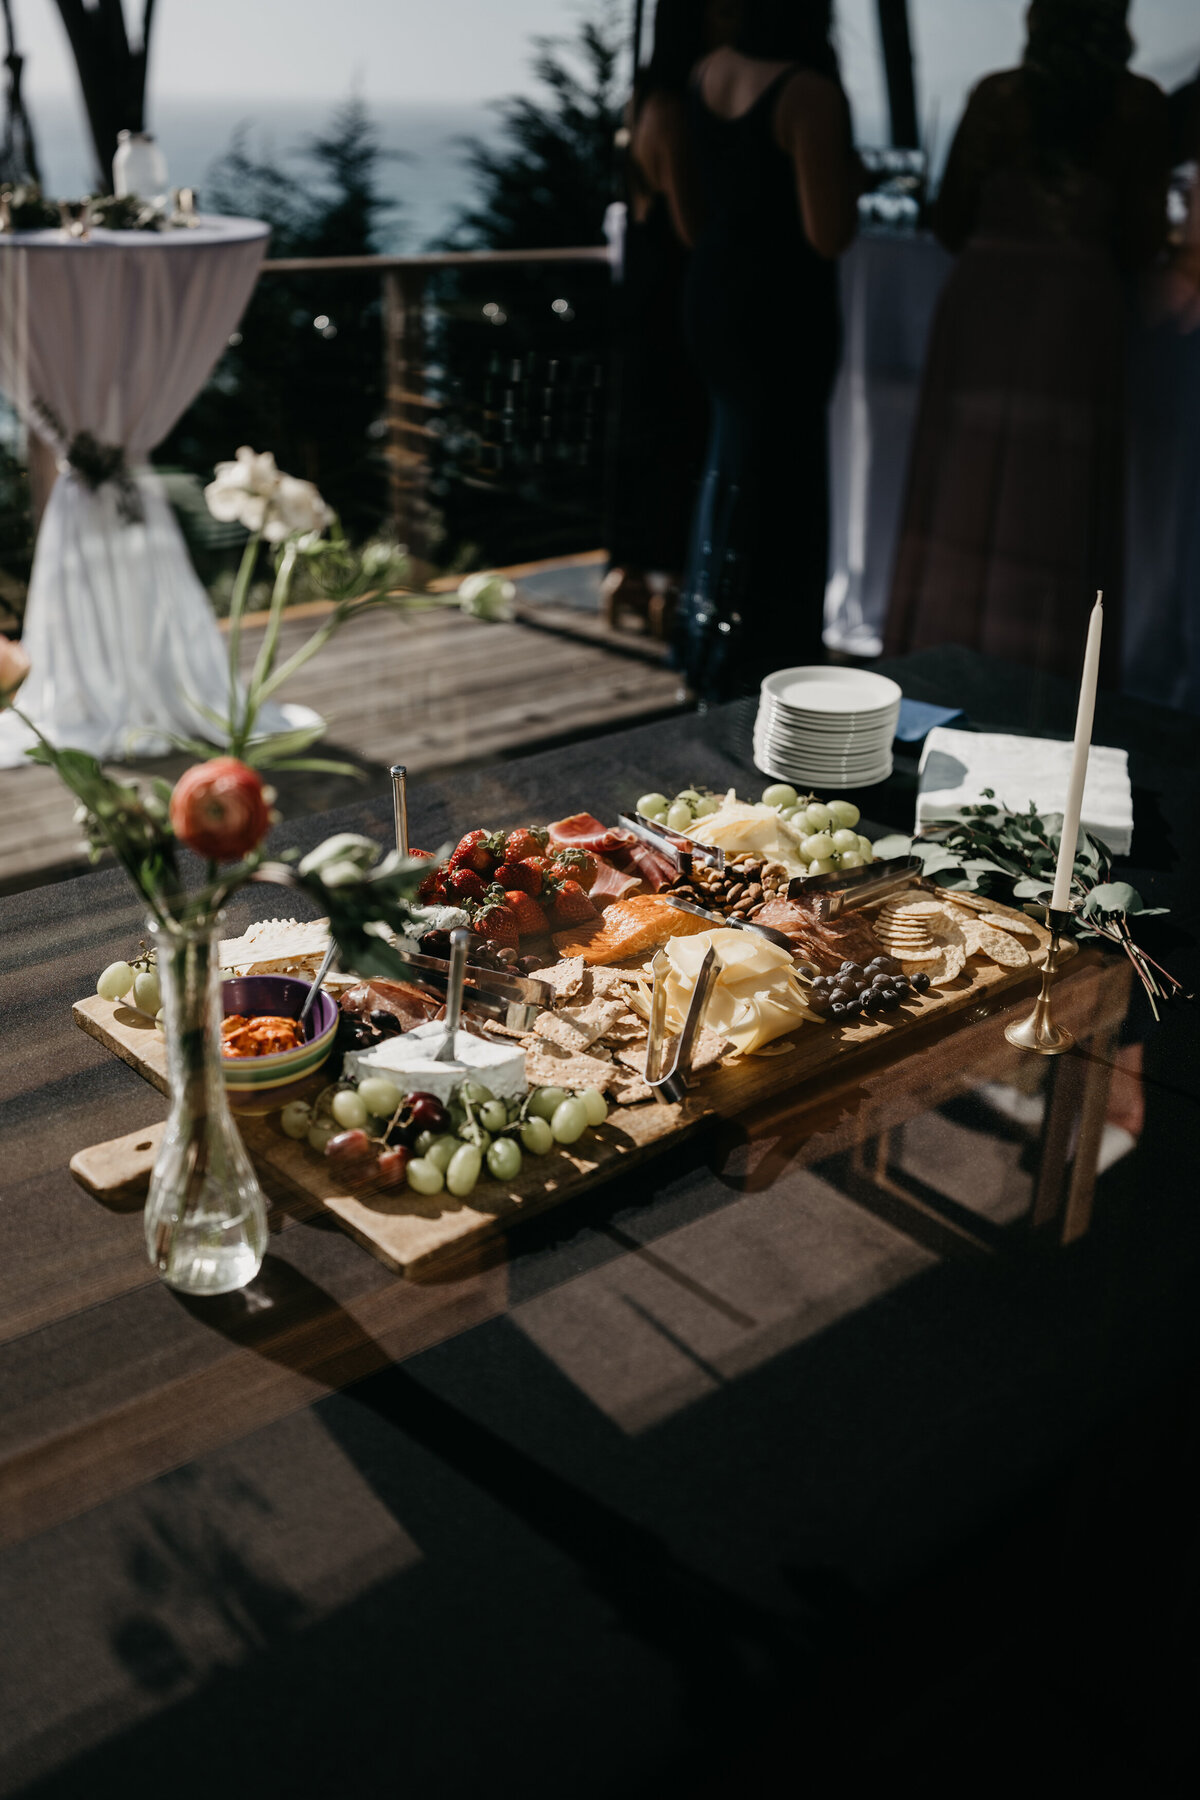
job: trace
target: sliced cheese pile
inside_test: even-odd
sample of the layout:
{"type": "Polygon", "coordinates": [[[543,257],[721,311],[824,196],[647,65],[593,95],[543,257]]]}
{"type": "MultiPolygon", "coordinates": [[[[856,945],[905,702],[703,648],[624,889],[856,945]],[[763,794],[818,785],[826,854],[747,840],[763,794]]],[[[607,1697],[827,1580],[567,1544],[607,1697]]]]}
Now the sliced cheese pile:
{"type": "Polygon", "coordinates": [[[725,850],[727,856],[748,855],[783,864],[791,875],[807,873],[808,863],[800,853],[802,833],[796,831],[773,807],[737,801],[735,791],[730,789],[716,812],[695,820],[687,833],[695,841],[725,850]]]}
{"type": "MultiPolygon", "coordinates": [[[[729,1041],[738,1054],[748,1054],[806,1021],[820,1022],[804,1001],[791,957],[785,950],[753,934],[730,928],[670,940],[664,948],[672,966],[666,982],[667,1028],[675,1034],[681,1030],[704,956],[711,945],[717,953],[719,969],[704,1019],[709,1029],[729,1041]]],[[[652,985],[643,978],[638,999],[648,1018],[652,985]]]]}

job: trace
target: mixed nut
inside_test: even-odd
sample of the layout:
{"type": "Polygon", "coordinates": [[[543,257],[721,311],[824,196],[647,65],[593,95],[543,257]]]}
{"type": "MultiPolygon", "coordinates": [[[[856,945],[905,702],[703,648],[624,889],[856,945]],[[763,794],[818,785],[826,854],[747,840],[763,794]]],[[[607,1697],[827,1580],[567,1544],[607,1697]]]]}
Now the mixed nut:
{"type": "Polygon", "coordinates": [[[667,891],[733,919],[745,920],[751,918],[764,901],[786,891],[789,877],[784,864],[744,854],[727,860],[723,871],[718,871],[710,865],[696,861],[690,877],[681,876],[672,882],[667,891]]]}

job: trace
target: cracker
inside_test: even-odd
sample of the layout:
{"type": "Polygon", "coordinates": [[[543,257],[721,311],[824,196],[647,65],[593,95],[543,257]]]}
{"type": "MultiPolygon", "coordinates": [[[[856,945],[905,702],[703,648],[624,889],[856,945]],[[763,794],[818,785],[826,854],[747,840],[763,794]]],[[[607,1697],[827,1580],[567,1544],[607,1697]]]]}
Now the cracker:
{"type": "Polygon", "coordinates": [[[634,1012],[626,1010],[621,1017],[608,1026],[603,1034],[605,1042],[613,1044],[627,1043],[645,1039],[647,1035],[647,1023],[634,1012]]]}
{"type": "Polygon", "coordinates": [[[580,996],[588,964],[582,956],[561,959],[542,970],[538,970],[536,978],[549,984],[559,1000],[569,1000],[580,996]]]}
{"type": "Polygon", "coordinates": [[[639,971],[626,969],[616,966],[597,965],[590,969],[591,988],[594,995],[605,998],[624,998],[631,986],[636,986],[639,971]]]}
{"type": "Polygon", "coordinates": [[[598,1057],[579,1053],[571,1053],[540,1039],[535,1039],[526,1055],[526,1076],[531,1086],[560,1086],[574,1091],[593,1086],[603,1089],[614,1078],[614,1064],[598,1057]]]}
{"type": "Polygon", "coordinates": [[[579,1028],[571,1020],[556,1012],[543,1012],[536,1021],[534,1029],[537,1038],[572,1054],[585,1052],[594,1041],[595,1033],[579,1028]]]}
{"type": "Polygon", "coordinates": [[[943,960],[940,970],[930,972],[931,985],[938,986],[946,985],[962,974],[966,964],[966,949],[963,943],[947,942],[940,953],[943,960]]]}
{"type": "Polygon", "coordinates": [[[935,946],[922,949],[897,949],[894,953],[896,958],[904,965],[911,963],[915,965],[921,965],[937,962],[943,953],[942,949],[935,946]]]}
{"type": "Polygon", "coordinates": [[[728,1048],[727,1041],[707,1027],[702,1027],[694,1043],[691,1064],[692,1071],[698,1073],[719,1063],[728,1048]]]}
{"type": "Polygon", "coordinates": [[[977,930],[978,949],[993,961],[1005,967],[1014,968],[1025,967],[1030,961],[1029,951],[1012,935],[981,922],[977,930]]]}
{"type": "Polygon", "coordinates": [[[1036,938],[1038,934],[1036,926],[1030,921],[1016,916],[982,913],[980,917],[980,923],[1014,934],[1028,935],[1036,938]]]}
{"type": "Polygon", "coordinates": [[[942,901],[932,898],[886,901],[881,909],[881,915],[897,914],[915,918],[930,916],[942,910],[942,901]]]}
{"type": "Polygon", "coordinates": [[[485,1019],[481,1017],[472,1021],[473,1026],[487,1034],[517,1042],[527,1046],[533,1041],[530,1031],[511,1028],[505,1022],[491,1018],[485,1019]]]}
{"type": "Polygon", "coordinates": [[[654,1091],[645,1080],[631,1075],[622,1083],[615,1079],[610,1082],[610,1092],[619,1107],[642,1103],[654,1098],[654,1091]]]}
{"type": "Polygon", "coordinates": [[[614,1052],[616,1062],[626,1068],[644,1076],[646,1053],[646,1043],[636,1047],[619,1048],[614,1052]]]}

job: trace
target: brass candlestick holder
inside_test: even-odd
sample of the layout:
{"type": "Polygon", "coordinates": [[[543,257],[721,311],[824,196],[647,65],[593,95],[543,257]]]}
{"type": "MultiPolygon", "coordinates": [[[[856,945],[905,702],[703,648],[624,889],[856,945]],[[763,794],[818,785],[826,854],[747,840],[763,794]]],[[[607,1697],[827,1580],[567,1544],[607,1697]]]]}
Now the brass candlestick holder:
{"type": "Polygon", "coordinates": [[[1042,969],[1041,988],[1032,1012],[1023,1020],[1006,1027],[1005,1034],[1007,1041],[1017,1047],[1045,1056],[1060,1055],[1074,1046],[1075,1038],[1067,1029],[1055,1023],[1051,1015],[1052,988],[1059,965],[1063,934],[1067,931],[1073,915],[1070,910],[1062,910],[1040,905],[1027,905],[1025,910],[1045,925],[1051,931],[1051,940],[1042,969]]]}

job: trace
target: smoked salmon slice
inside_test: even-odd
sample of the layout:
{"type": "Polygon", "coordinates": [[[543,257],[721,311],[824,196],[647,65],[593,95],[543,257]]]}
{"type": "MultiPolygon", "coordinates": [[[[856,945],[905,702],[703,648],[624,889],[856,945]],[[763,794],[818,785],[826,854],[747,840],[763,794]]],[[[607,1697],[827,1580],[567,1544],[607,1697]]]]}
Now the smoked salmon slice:
{"type": "Polygon", "coordinates": [[[674,937],[692,935],[712,928],[712,923],[670,905],[664,897],[656,894],[640,894],[618,900],[609,906],[600,920],[583,924],[554,934],[553,943],[563,957],[580,956],[589,964],[609,964],[650,951],[674,937]]]}

